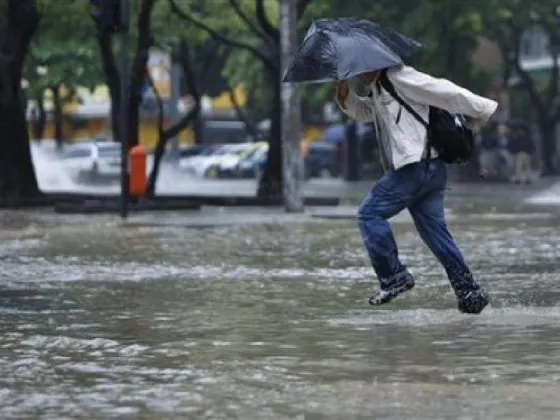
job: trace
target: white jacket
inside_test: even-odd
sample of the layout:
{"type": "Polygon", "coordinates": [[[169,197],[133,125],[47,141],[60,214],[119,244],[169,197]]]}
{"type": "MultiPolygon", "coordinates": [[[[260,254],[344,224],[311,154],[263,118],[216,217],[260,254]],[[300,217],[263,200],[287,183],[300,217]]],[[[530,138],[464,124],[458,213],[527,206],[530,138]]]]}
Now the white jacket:
{"type": "MultiPolygon", "coordinates": [[[[379,94],[374,82],[371,86],[371,96],[361,97],[350,91],[344,105],[340,107],[349,117],[362,122],[375,122],[379,138],[390,144],[380,144],[389,155],[393,168],[397,169],[411,163],[419,161],[423,158],[426,146],[427,129],[395,100],[389,93],[382,89],[379,94]],[[380,125],[386,131],[384,137],[380,132],[380,125]]],[[[416,70],[409,66],[402,66],[389,69],[387,75],[399,96],[409,104],[424,120],[428,123],[429,106],[438,107],[452,113],[464,114],[473,118],[486,121],[492,116],[498,106],[497,102],[477,95],[445,79],[438,79],[416,70]]],[[[432,156],[438,156],[432,151],[432,156]]]]}

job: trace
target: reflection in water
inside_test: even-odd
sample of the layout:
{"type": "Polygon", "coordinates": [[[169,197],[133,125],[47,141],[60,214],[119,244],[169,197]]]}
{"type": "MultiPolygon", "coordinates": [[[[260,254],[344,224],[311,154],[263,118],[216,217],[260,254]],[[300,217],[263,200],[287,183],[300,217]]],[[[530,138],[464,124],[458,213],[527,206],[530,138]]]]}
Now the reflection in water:
{"type": "Polygon", "coordinates": [[[389,306],[376,309],[366,305],[372,277],[354,223],[340,222],[283,225],[242,226],[192,230],[174,226],[150,224],[160,216],[142,215],[142,224],[124,224],[109,216],[68,218],[62,227],[58,217],[21,212],[1,214],[0,248],[2,285],[0,292],[0,418],[179,418],[286,418],[541,419],[556,418],[560,409],[557,394],[560,371],[560,277],[558,273],[560,234],[551,229],[557,221],[545,218],[525,219],[522,227],[513,219],[458,218],[454,228],[472,266],[494,297],[492,307],[477,318],[459,314],[443,272],[408,224],[396,228],[404,259],[418,278],[418,287],[389,306]]]}

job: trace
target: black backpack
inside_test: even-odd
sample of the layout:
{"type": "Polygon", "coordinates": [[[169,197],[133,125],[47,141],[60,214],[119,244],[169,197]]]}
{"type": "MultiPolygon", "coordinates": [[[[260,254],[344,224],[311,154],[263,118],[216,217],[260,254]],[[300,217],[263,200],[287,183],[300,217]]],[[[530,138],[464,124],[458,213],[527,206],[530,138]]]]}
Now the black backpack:
{"type": "Polygon", "coordinates": [[[431,148],[435,149],[440,159],[446,163],[455,164],[463,164],[468,162],[472,158],[475,148],[474,134],[463,115],[457,114],[452,114],[442,109],[432,106],[429,107],[429,122],[427,122],[407,103],[398,95],[385,70],[382,71],[378,80],[379,84],[403,107],[417,120],[426,127],[428,140],[428,160],[430,157],[431,148]]]}

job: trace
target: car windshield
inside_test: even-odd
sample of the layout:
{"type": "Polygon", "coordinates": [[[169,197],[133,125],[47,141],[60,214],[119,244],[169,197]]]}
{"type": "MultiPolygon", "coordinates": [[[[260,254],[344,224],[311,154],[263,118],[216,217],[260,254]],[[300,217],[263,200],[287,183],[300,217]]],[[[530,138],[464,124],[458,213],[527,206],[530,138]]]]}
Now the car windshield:
{"type": "Polygon", "coordinates": [[[255,159],[259,159],[261,155],[262,155],[267,152],[267,148],[260,146],[262,147],[256,147],[248,153],[246,157],[244,158],[247,160],[255,159]]]}
{"type": "Polygon", "coordinates": [[[203,156],[209,156],[215,154],[215,152],[220,148],[215,146],[214,146],[211,146],[207,147],[198,155],[203,156]]]}
{"type": "Polygon", "coordinates": [[[87,146],[83,145],[77,145],[75,146],[71,146],[67,148],[66,149],[61,157],[64,159],[81,158],[85,158],[90,156],[91,152],[91,148],[87,146]]]}
{"type": "Polygon", "coordinates": [[[218,150],[213,154],[215,155],[239,154],[246,150],[247,146],[246,144],[237,144],[233,145],[227,145],[223,146],[218,150]]]}

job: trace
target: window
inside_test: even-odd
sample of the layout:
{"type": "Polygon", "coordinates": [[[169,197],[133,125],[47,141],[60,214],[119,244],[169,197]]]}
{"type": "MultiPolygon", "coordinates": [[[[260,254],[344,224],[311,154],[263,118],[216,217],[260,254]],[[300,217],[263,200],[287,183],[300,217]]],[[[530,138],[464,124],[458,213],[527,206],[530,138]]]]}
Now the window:
{"type": "Polygon", "coordinates": [[[68,150],[63,156],[63,158],[69,159],[76,158],[84,158],[89,157],[91,153],[91,149],[89,148],[85,148],[79,147],[81,148],[75,148],[71,150],[68,150]]]}
{"type": "Polygon", "coordinates": [[[112,157],[117,156],[117,158],[120,154],[121,150],[120,144],[115,144],[117,145],[112,145],[108,146],[98,147],[98,153],[100,157],[112,157]]]}
{"type": "Polygon", "coordinates": [[[522,58],[529,59],[536,59],[548,57],[550,53],[548,49],[549,39],[548,35],[541,27],[536,27],[526,30],[521,38],[520,53],[522,58]]]}

